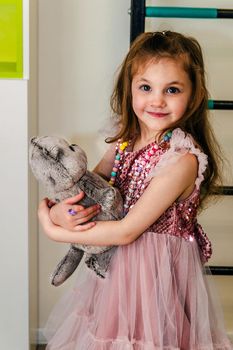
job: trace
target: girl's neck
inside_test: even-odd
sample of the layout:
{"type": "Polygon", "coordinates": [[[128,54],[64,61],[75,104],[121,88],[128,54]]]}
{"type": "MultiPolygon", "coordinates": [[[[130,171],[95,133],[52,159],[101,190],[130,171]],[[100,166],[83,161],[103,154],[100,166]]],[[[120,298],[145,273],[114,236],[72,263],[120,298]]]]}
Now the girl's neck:
{"type": "Polygon", "coordinates": [[[158,132],[154,134],[152,135],[154,136],[144,134],[142,133],[136,137],[133,143],[133,151],[136,151],[141,149],[154,142],[155,142],[158,144],[163,140],[164,134],[165,136],[167,132],[158,132]]]}
{"type": "Polygon", "coordinates": [[[139,150],[143,148],[149,144],[155,141],[155,138],[153,138],[146,140],[141,139],[140,137],[141,136],[137,137],[133,143],[133,151],[135,151],[139,150]]]}

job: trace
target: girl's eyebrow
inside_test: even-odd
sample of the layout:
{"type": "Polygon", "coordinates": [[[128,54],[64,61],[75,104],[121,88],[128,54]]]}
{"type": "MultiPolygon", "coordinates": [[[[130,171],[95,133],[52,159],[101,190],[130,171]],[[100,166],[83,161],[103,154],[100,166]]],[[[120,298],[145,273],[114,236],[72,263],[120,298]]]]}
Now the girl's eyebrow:
{"type": "Polygon", "coordinates": [[[184,86],[184,83],[180,81],[174,81],[170,82],[167,84],[165,85],[180,85],[184,86]]]}
{"type": "MultiPolygon", "coordinates": [[[[182,86],[186,85],[182,82],[177,80],[173,81],[172,81],[165,84],[167,86],[174,85],[178,85],[182,86]]],[[[141,77],[137,79],[137,83],[140,82],[144,82],[150,84],[151,84],[151,81],[143,77],[141,77]]]]}
{"type": "Polygon", "coordinates": [[[150,83],[150,81],[145,78],[141,77],[137,79],[137,82],[143,82],[150,83]]]}

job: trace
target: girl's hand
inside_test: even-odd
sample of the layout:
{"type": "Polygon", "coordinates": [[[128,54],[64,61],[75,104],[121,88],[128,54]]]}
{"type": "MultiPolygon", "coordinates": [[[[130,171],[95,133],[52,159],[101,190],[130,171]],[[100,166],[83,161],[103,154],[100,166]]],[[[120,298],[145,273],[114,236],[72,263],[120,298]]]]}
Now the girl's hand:
{"type": "MultiPolygon", "coordinates": [[[[70,230],[68,231],[60,227],[55,225],[51,220],[50,215],[50,210],[49,206],[50,202],[48,198],[44,198],[39,205],[38,212],[38,217],[41,225],[45,234],[51,239],[57,241],[65,242],[69,243],[73,242],[72,239],[73,234],[70,230]],[[70,239],[66,238],[68,233],[70,233],[71,234],[70,239]]],[[[84,225],[81,225],[77,226],[76,231],[79,232],[85,231],[91,228],[97,224],[95,222],[91,222],[84,225]]]]}
{"type": "MultiPolygon", "coordinates": [[[[77,226],[81,225],[81,227],[78,227],[78,231],[82,231],[87,229],[93,226],[93,222],[83,225],[85,223],[95,216],[100,212],[100,207],[98,204],[88,207],[90,208],[85,208],[81,205],[75,204],[79,201],[84,197],[84,193],[83,192],[73,197],[67,199],[59,203],[52,206],[49,213],[51,219],[53,223],[66,229],[71,230],[77,229],[77,226]]],[[[46,205],[51,206],[52,203],[48,201],[46,205]]]]}

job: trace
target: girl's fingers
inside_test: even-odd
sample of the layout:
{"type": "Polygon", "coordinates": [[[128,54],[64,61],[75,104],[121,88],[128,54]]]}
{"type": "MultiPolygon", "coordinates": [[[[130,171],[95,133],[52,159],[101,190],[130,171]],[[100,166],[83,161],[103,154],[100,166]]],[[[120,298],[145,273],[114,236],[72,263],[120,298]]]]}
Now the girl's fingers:
{"type": "Polygon", "coordinates": [[[69,221],[73,221],[71,222],[82,220],[82,222],[88,221],[89,220],[100,212],[100,207],[99,205],[95,205],[88,208],[83,209],[85,208],[75,205],[77,206],[73,206],[68,209],[67,213],[69,217],[69,221]]]}
{"type": "Polygon", "coordinates": [[[57,203],[51,200],[48,200],[48,203],[47,204],[50,209],[53,205],[54,205],[57,203]]]}
{"type": "Polygon", "coordinates": [[[69,207],[78,213],[80,213],[86,209],[82,206],[80,205],[71,205],[73,206],[69,207]]]}
{"type": "Polygon", "coordinates": [[[95,214],[100,211],[100,205],[96,204],[97,205],[94,205],[90,207],[86,208],[82,210],[80,210],[77,206],[73,206],[72,208],[77,211],[77,216],[75,217],[81,218],[89,216],[91,214],[95,213],[95,214]]]}
{"type": "Polygon", "coordinates": [[[84,211],[79,212],[76,214],[72,215],[69,213],[68,212],[69,219],[68,219],[71,224],[73,225],[77,225],[82,224],[88,221],[97,215],[100,211],[100,209],[98,208],[94,210],[89,210],[84,212],[84,211]]]}
{"type": "Polygon", "coordinates": [[[74,227],[73,231],[78,232],[79,232],[85,231],[95,226],[96,224],[95,222],[91,222],[83,225],[78,225],[74,227]]]}
{"type": "Polygon", "coordinates": [[[49,211],[49,207],[48,206],[49,202],[50,202],[48,198],[44,198],[39,204],[39,205],[38,209],[45,210],[49,211]]]}
{"type": "Polygon", "coordinates": [[[74,225],[79,225],[84,223],[88,221],[98,214],[98,210],[97,212],[94,212],[90,214],[87,216],[79,218],[76,219],[74,223],[76,224],[74,225]]]}
{"type": "Polygon", "coordinates": [[[81,200],[84,196],[85,195],[84,192],[80,192],[80,193],[73,197],[68,198],[65,200],[64,201],[65,204],[69,204],[71,205],[75,204],[81,200]]]}
{"type": "MultiPolygon", "coordinates": [[[[77,230],[83,231],[88,229],[91,227],[93,227],[93,222],[88,222],[100,212],[99,205],[95,205],[95,206],[88,208],[76,214],[68,213],[68,223],[67,228],[73,230],[76,228],[77,228],[77,230]],[[81,226],[80,227],[80,228],[77,227],[81,226]]],[[[71,207],[74,208],[74,207],[75,206],[71,207]]]]}

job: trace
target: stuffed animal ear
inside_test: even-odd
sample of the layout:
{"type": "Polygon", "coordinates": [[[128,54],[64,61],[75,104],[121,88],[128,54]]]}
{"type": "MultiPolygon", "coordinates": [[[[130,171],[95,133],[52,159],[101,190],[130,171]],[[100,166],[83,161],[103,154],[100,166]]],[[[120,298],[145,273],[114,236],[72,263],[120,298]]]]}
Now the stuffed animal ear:
{"type": "Polygon", "coordinates": [[[72,144],[68,145],[63,149],[64,151],[64,156],[62,160],[62,163],[69,173],[69,174],[73,179],[76,182],[86,173],[87,169],[87,158],[86,154],[81,147],[75,144],[72,144]]]}
{"type": "Polygon", "coordinates": [[[70,150],[74,152],[75,152],[75,146],[78,146],[76,144],[73,144],[69,145],[70,150]]]}

